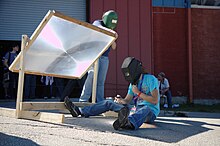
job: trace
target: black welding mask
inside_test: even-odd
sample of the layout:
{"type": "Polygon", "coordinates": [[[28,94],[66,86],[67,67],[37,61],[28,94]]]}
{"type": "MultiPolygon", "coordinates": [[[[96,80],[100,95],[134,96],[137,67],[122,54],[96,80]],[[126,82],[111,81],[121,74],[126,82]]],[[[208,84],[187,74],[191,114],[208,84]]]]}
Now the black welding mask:
{"type": "Polygon", "coordinates": [[[136,85],[137,84],[140,77],[142,73],[142,66],[141,62],[133,57],[129,57],[125,58],[123,62],[121,67],[123,74],[125,78],[125,80],[126,80],[133,85],[136,85]]]}

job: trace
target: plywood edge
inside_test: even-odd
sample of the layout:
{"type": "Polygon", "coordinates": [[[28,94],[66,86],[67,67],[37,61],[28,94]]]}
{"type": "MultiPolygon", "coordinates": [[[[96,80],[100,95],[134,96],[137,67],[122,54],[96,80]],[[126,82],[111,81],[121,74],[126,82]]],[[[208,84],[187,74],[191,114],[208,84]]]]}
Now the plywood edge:
{"type": "Polygon", "coordinates": [[[72,22],[76,23],[85,27],[98,31],[113,37],[116,37],[114,33],[111,32],[101,28],[93,25],[89,23],[78,20],[71,17],[63,14],[57,11],[54,11],[54,16],[56,16],[69,21],[72,22]]]}
{"type": "Polygon", "coordinates": [[[26,119],[39,121],[51,123],[64,123],[64,114],[56,113],[43,112],[37,111],[20,111],[20,118],[22,119],[26,119]]]}
{"type": "Polygon", "coordinates": [[[1,106],[0,111],[0,116],[10,117],[15,118],[15,116],[16,110],[11,108],[2,108],[1,106]]]}

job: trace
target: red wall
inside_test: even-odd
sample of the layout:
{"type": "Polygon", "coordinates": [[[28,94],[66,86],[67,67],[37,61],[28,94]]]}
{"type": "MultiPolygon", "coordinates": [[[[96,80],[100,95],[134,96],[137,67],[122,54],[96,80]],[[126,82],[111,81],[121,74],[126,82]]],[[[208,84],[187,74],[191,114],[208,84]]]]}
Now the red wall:
{"type": "Polygon", "coordinates": [[[121,72],[121,65],[124,59],[128,56],[133,56],[140,59],[143,63],[146,68],[151,72],[152,70],[152,60],[151,56],[152,50],[151,41],[152,43],[151,36],[151,1],[149,0],[90,0],[90,22],[92,22],[96,19],[101,19],[103,13],[106,11],[111,9],[117,11],[119,19],[118,20],[118,25],[116,30],[119,36],[117,40],[117,50],[115,51],[112,50],[109,57],[110,61],[105,88],[105,96],[114,96],[118,94],[125,96],[127,92],[128,83],[125,81],[123,76],[121,72]]]}
{"type": "Polygon", "coordinates": [[[168,8],[154,7],[153,10],[153,56],[154,72],[157,74],[162,71],[164,72],[169,80],[173,95],[175,96],[179,95],[188,96],[189,92],[188,91],[188,73],[187,42],[187,9],[179,8],[168,8]]]}
{"type": "Polygon", "coordinates": [[[220,99],[220,9],[203,9],[194,8],[192,11],[192,39],[193,61],[193,85],[194,99],[220,99]]]}
{"type": "MultiPolygon", "coordinates": [[[[117,29],[119,36],[117,43],[117,51],[110,51],[110,63],[105,88],[105,96],[113,96],[117,93],[118,94],[125,95],[127,91],[127,87],[128,83],[123,78],[120,67],[125,57],[132,56],[139,58],[150,73],[157,74],[162,71],[165,72],[170,82],[173,96],[185,96],[189,97],[189,79],[188,34],[188,18],[187,13],[188,9],[180,8],[173,8],[151,7],[151,1],[145,0],[90,0],[90,21],[92,22],[96,19],[100,19],[105,11],[111,9],[117,11],[119,18],[117,29]]],[[[192,22],[191,26],[192,32],[192,61],[193,99],[220,99],[220,58],[219,60],[220,52],[220,9],[206,9],[192,8],[191,18],[192,22]]]]}

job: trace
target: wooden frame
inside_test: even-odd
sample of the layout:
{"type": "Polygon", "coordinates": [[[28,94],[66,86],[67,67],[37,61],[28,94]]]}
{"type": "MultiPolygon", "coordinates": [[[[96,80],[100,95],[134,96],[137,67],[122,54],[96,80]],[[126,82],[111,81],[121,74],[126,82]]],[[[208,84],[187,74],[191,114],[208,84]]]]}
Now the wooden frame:
{"type": "MultiPolygon", "coordinates": [[[[79,79],[83,77],[91,66],[95,63],[98,59],[111,45],[116,39],[115,36],[116,38],[115,34],[106,30],[95,26],[86,22],[82,22],[71,17],[67,16],[64,15],[59,12],[52,10],[54,11],[49,11],[39,25],[30,38],[25,48],[24,52],[27,52],[41,34],[45,26],[54,18],[56,18],[64,20],[63,22],[70,22],[73,24],[78,24],[76,25],[81,26],[84,28],[88,28],[92,31],[101,32],[96,34],[104,34],[113,38],[111,41],[112,42],[107,43],[107,44],[103,50],[97,54],[97,55],[96,59],[95,57],[91,64],[79,77],[63,74],[62,75],[53,73],[49,73],[45,72],[28,70],[24,70],[25,73],[28,74],[40,75],[47,76],[51,76],[64,78],[75,79],[79,79]],[[52,17],[55,16],[57,17],[52,17]]],[[[9,70],[13,71],[14,72],[19,72],[19,70],[18,66],[20,62],[21,53],[20,52],[12,64],[10,65],[9,70]]]]}
{"type": "MultiPolygon", "coordinates": [[[[64,114],[59,113],[60,111],[65,113],[67,112],[66,107],[65,107],[63,102],[23,102],[23,95],[24,77],[25,73],[29,74],[42,75],[71,78],[72,77],[66,76],[62,76],[54,74],[41,73],[37,72],[29,72],[25,70],[24,57],[24,56],[27,51],[37,38],[40,33],[52,16],[56,16],[64,19],[78,24],[111,36],[115,37],[115,34],[112,33],[103,29],[97,27],[85,22],[80,21],[64,15],[58,12],[53,11],[49,11],[41,22],[40,24],[34,32],[30,39],[29,39],[27,35],[22,35],[22,38],[21,51],[17,58],[15,60],[11,65],[9,69],[14,72],[19,72],[18,87],[16,106],[16,110],[12,109],[2,108],[0,108],[0,115],[19,118],[25,119],[36,120],[45,122],[58,123],[62,123],[66,120],[64,114]],[[59,112],[57,113],[47,112],[52,110],[53,112],[54,110],[59,112]],[[17,66],[19,62],[19,69],[16,69],[16,64],[17,66]]],[[[94,76],[92,96],[92,102],[94,103],[83,103],[75,102],[74,104],[81,107],[95,103],[96,97],[97,74],[98,72],[98,59],[104,51],[108,49],[113,42],[114,42],[116,38],[113,41],[106,46],[105,50],[100,53],[98,57],[94,62],[94,76]]],[[[117,115],[112,112],[108,112],[105,116],[115,116],[117,115]]],[[[88,71],[86,70],[82,75],[81,77],[88,71]]]]}

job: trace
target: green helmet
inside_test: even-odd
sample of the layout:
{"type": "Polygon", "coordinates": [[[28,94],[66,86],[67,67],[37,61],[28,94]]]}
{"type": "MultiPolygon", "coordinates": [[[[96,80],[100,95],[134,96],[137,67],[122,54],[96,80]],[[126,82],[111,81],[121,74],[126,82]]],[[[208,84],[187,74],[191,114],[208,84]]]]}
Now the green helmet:
{"type": "Polygon", "coordinates": [[[106,27],[112,29],[114,29],[116,27],[118,19],[117,13],[115,11],[111,10],[110,10],[106,12],[105,12],[102,17],[102,20],[106,27]]]}

